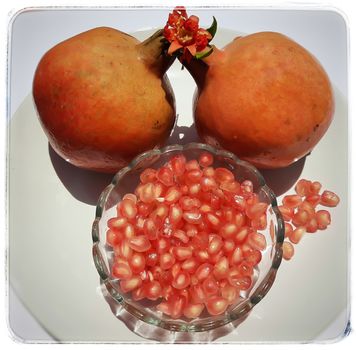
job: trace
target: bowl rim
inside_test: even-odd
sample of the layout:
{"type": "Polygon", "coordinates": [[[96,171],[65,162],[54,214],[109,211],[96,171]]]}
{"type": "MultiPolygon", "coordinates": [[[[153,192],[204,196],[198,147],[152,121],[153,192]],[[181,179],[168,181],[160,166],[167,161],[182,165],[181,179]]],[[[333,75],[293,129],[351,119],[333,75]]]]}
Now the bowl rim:
{"type": "Polygon", "coordinates": [[[262,175],[255,166],[239,158],[233,153],[223,149],[218,149],[210,145],[196,142],[192,142],[184,145],[176,144],[150,150],[144,152],[135,157],[127,166],[119,170],[113,177],[112,181],[102,192],[97,203],[95,217],[92,227],[92,253],[95,266],[102,282],[113,299],[119,303],[128,312],[135,317],[144,322],[170,331],[181,332],[199,332],[208,331],[220,327],[245,316],[251,311],[253,307],[263,299],[273,284],[282,259],[282,246],[284,239],[284,220],[278,208],[277,200],[275,194],[267,185],[262,175]],[[164,320],[154,316],[146,317],[134,306],[126,301],[125,298],[110,281],[110,273],[105,264],[104,259],[99,248],[100,241],[99,228],[99,221],[101,220],[106,200],[114,188],[123,176],[145,159],[149,158],[173,151],[186,151],[190,149],[196,149],[205,150],[217,156],[229,158],[235,162],[247,168],[255,174],[261,188],[269,198],[272,210],[276,216],[275,251],[269,271],[256,289],[247,300],[239,304],[232,310],[216,317],[214,321],[210,321],[194,320],[188,323],[181,320],[164,320]]]}

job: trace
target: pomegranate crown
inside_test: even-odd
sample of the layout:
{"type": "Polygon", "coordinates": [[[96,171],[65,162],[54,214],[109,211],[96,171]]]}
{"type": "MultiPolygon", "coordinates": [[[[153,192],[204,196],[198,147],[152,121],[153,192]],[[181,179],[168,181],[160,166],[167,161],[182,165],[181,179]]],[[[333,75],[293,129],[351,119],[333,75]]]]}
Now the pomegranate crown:
{"type": "Polygon", "coordinates": [[[180,60],[189,62],[192,58],[201,59],[210,55],[214,48],[209,44],[215,35],[217,28],[217,22],[214,16],[213,19],[213,24],[207,29],[199,28],[199,17],[192,15],[188,17],[185,7],[181,6],[177,6],[168,16],[168,20],[164,28],[163,33],[164,37],[170,44],[167,53],[171,55],[175,54],[180,57],[180,60]]]}

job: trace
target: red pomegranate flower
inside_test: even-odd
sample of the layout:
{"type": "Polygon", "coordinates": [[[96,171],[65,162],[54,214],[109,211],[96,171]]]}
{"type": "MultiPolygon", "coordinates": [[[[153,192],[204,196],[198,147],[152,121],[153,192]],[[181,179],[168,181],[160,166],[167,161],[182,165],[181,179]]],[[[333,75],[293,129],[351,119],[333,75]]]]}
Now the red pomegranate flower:
{"type": "Polygon", "coordinates": [[[169,15],[167,23],[164,29],[164,36],[170,44],[167,54],[171,55],[179,50],[181,55],[181,60],[186,60],[189,62],[193,56],[194,57],[199,59],[208,56],[213,50],[209,43],[215,35],[217,27],[216,21],[214,16],[212,26],[208,29],[199,28],[199,17],[192,15],[188,17],[186,9],[182,6],[178,6],[169,15]]]}

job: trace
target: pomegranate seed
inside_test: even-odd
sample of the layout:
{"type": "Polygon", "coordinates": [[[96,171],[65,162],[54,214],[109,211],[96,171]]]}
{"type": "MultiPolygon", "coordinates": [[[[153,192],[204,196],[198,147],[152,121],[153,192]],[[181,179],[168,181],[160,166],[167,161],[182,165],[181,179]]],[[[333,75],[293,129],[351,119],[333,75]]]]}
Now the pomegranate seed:
{"type": "Polygon", "coordinates": [[[229,285],[231,284],[225,284],[221,289],[221,296],[225,299],[226,299],[229,304],[233,304],[236,300],[238,297],[238,291],[236,287],[229,285]]]}
{"type": "MultiPolygon", "coordinates": [[[[167,216],[169,212],[168,206],[164,204],[161,203],[157,205],[155,210],[150,214],[150,217],[151,219],[155,219],[159,218],[163,223],[164,220],[167,216]]],[[[155,221],[156,225],[159,222],[155,221]]]]}
{"type": "Polygon", "coordinates": [[[144,252],[150,249],[151,248],[151,244],[149,240],[146,235],[142,235],[140,236],[132,237],[129,241],[129,245],[132,250],[139,252],[144,252]]]}
{"type": "Polygon", "coordinates": [[[154,280],[150,282],[148,282],[145,286],[145,292],[147,299],[152,300],[156,300],[161,297],[162,292],[162,288],[159,282],[154,280]]]}
{"type": "Polygon", "coordinates": [[[154,251],[150,251],[152,252],[148,252],[146,256],[146,265],[150,267],[152,267],[156,265],[159,259],[158,254],[154,251]]]}
{"type": "Polygon", "coordinates": [[[266,203],[260,202],[251,206],[247,206],[246,210],[246,214],[250,219],[254,219],[258,218],[262,215],[265,214],[268,207],[268,204],[266,203]]]}
{"type": "Polygon", "coordinates": [[[191,247],[173,247],[173,253],[177,260],[181,261],[186,260],[192,257],[192,254],[193,252],[191,247]]]}
{"type": "Polygon", "coordinates": [[[236,265],[241,262],[243,258],[243,254],[242,250],[240,246],[237,246],[230,257],[229,261],[230,263],[230,265],[236,265]]]}
{"type": "Polygon", "coordinates": [[[200,168],[199,164],[197,160],[194,159],[192,160],[187,161],[185,167],[187,171],[194,170],[199,170],[200,168]]]}
{"type": "Polygon", "coordinates": [[[221,237],[217,235],[212,235],[210,240],[209,238],[209,240],[208,253],[212,255],[215,254],[216,254],[221,250],[223,246],[223,242],[221,237]]]}
{"type": "Polygon", "coordinates": [[[120,234],[110,229],[109,229],[106,234],[106,242],[108,245],[113,247],[119,244],[121,240],[120,234]]]}
{"type": "Polygon", "coordinates": [[[213,269],[213,273],[214,277],[218,280],[220,280],[227,277],[227,275],[229,267],[229,263],[227,257],[224,256],[219,259],[219,260],[215,265],[213,269]]]}
{"type": "Polygon", "coordinates": [[[127,223],[127,218],[123,217],[115,217],[108,220],[108,227],[112,230],[119,230],[123,228],[127,223]]]}
{"type": "Polygon", "coordinates": [[[202,171],[197,169],[193,169],[195,170],[191,170],[187,172],[186,172],[184,176],[186,184],[200,183],[200,181],[202,177],[202,171]]]}
{"type": "Polygon", "coordinates": [[[157,178],[160,182],[166,186],[172,186],[174,182],[173,179],[173,174],[172,170],[167,167],[161,167],[157,172],[157,178]]]}
{"type": "Polygon", "coordinates": [[[158,230],[157,228],[154,220],[150,218],[149,218],[145,220],[143,228],[144,233],[150,241],[151,240],[156,240],[158,237],[158,230]]]}
{"type": "Polygon", "coordinates": [[[331,221],[330,213],[326,210],[320,210],[316,212],[316,217],[318,228],[319,230],[323,230],[327,228],[328,225],[330,225],[331,221]]]}
{"type": "Polygon", "coordinates": [[[188,186],[188,193],[193,196],[198,196],[200,192],[201,188],[201,187],[200,183],[195,183],[188,186]]]}
{"type": "Polygon", "coordinates": [[[131,248],[127,240],[122,240],[119,245],[119,255],[127,260],[131,258],[132,254],[133,253],[131,248]]]}
{"type": "Polygon", "coordinates": [[[248,235],[250,231],[250,228],[246,226],[242,226],[238,231],[235,236],[235,242],[239,244],[243,242],[244,242],[248,235]]]}
{"type": "Polygon", "coordinates": [[[224,239],[233,238],[235,237],[238,231],[238,227],[236,224],[232,223],[228,223],[223,226],[222,227],[219,232],[220,234],[224,239]]]}
{"type": "Polygon", "coordinates": [[[292,218],[294,214],[294,212],[292,208],[290,208],[283,206],[278,206],[278,208],[282,216],[285,221],[290,221],[292,218]]]}
{"type": "Polygon", "coordinates": [[[246,207],[246,201],[244,197],[240,195],[234,195],[231,200],[231,203],[233,207],[242,212],[244,212],[246,207]]]}
{"type": "Polygon", "coordinates": [[[138,301],[144,299],[146,297],[145,292],[145,288],[143,288],[143,286],[140,287],[132,291],[131,295],[133,300],[136,301],[138,301]]]}
{"type": "Polygon", "coordinates": [[[318,194],[312,194],[314,195],[309,195],[306,197],[304,202],[302,203],[309,203],[312,207],[316,207],[320,202],[321,200],[321,196],[318,194]]]}
{"type": "Polygon", "coordinates": [[[221,222],[219,218],[216,214],[212,213],[207,213],[205,216],[205,221],[213,228],[218,228],[221,222]]]}
{"type": "Polygon", "coordinates": [[[190,287],[190,293],[191,299],[193,303],[205,303],[206,300],[206,296],[201,284],[195,284],[190,287]]]}
{"type": "Polygon", "coordinates": [[[306,224],[310,218],[309,214],[306,210],[298,209],[294,215],[292,221],[292,222],[295,226],[299,226],[306,225],[306,224]]]}
{"type": "Polygon", "coordinates": [[[153,183],[149,182],[150,183],[147,183],[141,187],[141,190],[139,194],[139,199],[144,203],[152,203],[155,199],[155,187],[153,183]]]}
{"type": "Polygon", "coordinates": [[[308,212],[309,218],[313,217],[315,214],[315,209],[313,205],[309,202],[306,200],[299,205],[298,210],[304,210],[308,212]]]}
{"type": "Polygon", "coordinates": [[[267,218],[266,214],[262,214],[260,217],[252,219],[251,222],[251,227],[257,230],[265,230],[267,227],[267,218]]]}
{"type": "Polygon", "coordinates": [[[164,198],[165,202],[169,204],[172,204],[178,201],[181,196],[181,192],[179,191],[177,187],[173,186],[167,190],[167,191],[164,198]]]}
{"type": "Polygon", "coordinates": [[[198,280],[199,281],[201,281],[205,279],[209,276],[213,269],[213,267],[212,265],[207,263],[202,263],[204,264],[200,265],[196,271],[195,276],[198,280]]]}
{"type": "Polygon", "coordinates": [[[253,185],[252,181],[248,180],[244,180],[241,184],[241,189],[242,193],[246,194],[253,193],[253,185]]]}
{"type": "Polygon", "coordinates": [[[282,199],[283,206],[290,208],[295,208],[301,204],[303,199],[302,198],[300,195],[287,195],[282,199]]]}
{"type": "Polygon", "coordinates": [[[123,280],[120,281],[120,287],[123,293],[126,293],[131,291],[141,286],[142,282],[141,278],[138,276],[132,276],[131,278],[123,280]]]}
{"type": "Polygon", "coordinates": [[[185,231],[178,229],[173,232],[173,237],[178,238],[176,239],[180,241],[185,244],[189,242],[189,237],[185,232],[185,231]]]}
{"type": "Polygon", "coordinates": [[[208,167],[212,165],[214,160],[213,157],[213,155],[207,152],[203,152],[199,157],[199,159],[198,161],[200,166],[203,167],[208,167]]]}
{"type": "Polygon", "coordinates": [[[239,267],[232,267],[229,271],[228,276],[228,280],[230,284],[236,287],[240,290],[245,290],[249,289],[252,283],[251,277],[247,276],[241,276],[240,272],[238,268],[239,267]]]}
{"type": "Polygon", "coordinates": [[[218,293],[219,289],[219,285],[218,283],[213,276],[209,275],[202,283],[202,287],[205,294],[205,295],[209,297],[210,296],[215,295],[218,293]]]}
{"type": "Polygon", "coordinates": [[[168,302],[162,301],[161,303],[156,306],[156,309],[161,312],[167,315],[171,315],[171,308],[168,302]]]}
{"type": "Polygon", "coordinates": [[[321,183],[317,181],[313,182],[312,183],[310,186],[310,192],[313,194],[319,194],[320,191],[322,187],[321,183]]]}
{"type": "Polygon", "coordinates": [[[289,239],[292,243],[296,244],[300,242],[301,239],[304,235],[306,231],[306,228],[303,226],[299,226],[290,234],[289,239]]]}
{"type": "Polygon", "coordinates": [[[117,278],[122,279],[128,279],[132,277],[132,272],[128,264],[126,263],[117,263],[112,265],[112,275],[117,278]]]}
{"type": "Polygon", "coordinates": [[[206,306],[209,313],[209,314],[213,316],[221,314],[225,312],[227,308],[228,304],[228,301],[222,297],[216,296],[215,296],[207,300],[206,306]]]}
{"type": "Polygon", "coordinates": [[[324,206],[330,207],[334,207],[337,206],[340,201],[339,197],[334,193],[326,190],[322,193],[321,198],[320,204],[324,206]]]}
{"type": "Polygon", "coordinates": [[[138,273],[144,270],[146,263],[146,261],[144,255],[139,253],[133,253],[131,259],[130,257],[129,263],[131,268],[134,273],[138,273]]]}
{"type": "Polygon", "coordinates": [[[123,231],[125,238],[130,239],[134,237],[135,235],[135,229],[133,225],[128,223],[124,228],[123,231]]]}
{"type": "Polygon", "coordinates": [[[283,257],[285,260],[289,260],[293,257],[294,253],[294,249],[293,245],[289,242],[284,241],[282,246],[283,252],[283,257]]]}
{"type": "Polygon", "coordinates": [[[202,176],[200,180],[201,190],[205,192],[207,191],[211,191],[213,189],[217,188],[217,184],[214,178],[205,176],[202,176]]]}
{"type": "Polygon", "coordinates": [[[182,271],[175,276],[175,277],[172,283],[172,286],[177,289],[183,289],[189,286],[190,282],[190,275],[188,272],[182,271]]]}
{"type": "Polygon", "coordinates": [[[197,224],[201,223],[202,219],[202,216],[200,212],[196,210],[190,210],[192,211],[187,211],[183,213],[183,219],[187,222],[193,224],[197,224]]]}
{"type": "Polygon", "coordinates": [[[295,192],[299,195],[303,197],[308,195],[311,194],[310,188],[312,184],[312,182],[308,180],[302,179],[298,181],[295,187],[295,192]]]}
{"type": "Polygon", "coordinates": [[[316,217],[312,217],[308,222],[306,225],[306,231],[309,233],[315,233],[318,229],[318,223],[316,217]]]}
{"type": "Polygon", "coordinates": [[[225,168],[216,168],[215,171],[215,178],[218,183],[233,181],[235,180],[234,175],[231,171],[225,168]]]}
{"type": "Polygon", "coordinates": [[[147,168],[140,174],[140,181],[144,184],[151,182],[154,182],[156,179],[156,173],[157,173],[155,169],[147,168]]]}
{"type": "Polygon", "coordinates": [[[179,272],[180,272],[181,268],[181,267],[180,263],[176,262],[172,267],[171,269],[171,273],[173,277],[176,277],[179,272]]]}
{"type": "Polygon", "coordinates": [[[180,206],[176,205],[172,205],[170,208],[169,215],[169,220],[172,224],[176,224],[179,223],[182,218],[183,214],[183,212],[180,206]]]}
{"type": "Polygon", "coordinates": [[[137,205],[138,215],[139,215],[145,218],[151,213],[152,209],[151,205],[146,203],[140,202],[138,202],[137,205]]]}
{"type": "Polygon", "coordinates": [[[224,244],[223,248],[226,253],[231,253],[235,248],[235,244],[233,240],[231,239],[226,239],[224,240],[224,244]]]}
{"type": "Polygon", "coordinates": [[[195,225],[187,223],[186,223],[184,227],[185,232],[188,237],[193,237],[197,235],[198,231],[195,225]]]}
{"type": "Polygon", "coordinates": [[[237,267],[239,271],[241,276],[251,276],[253,273],[253,266],[246,261],[244,259],[237,267]]]}
{"type": "Polygon", "coordinates": [[[204,168],[203,170],[203,174],[206,178],[207,177],[211,178],[215,176],[215,169],[209,166],[209,167],[204,168]]]}
{"type": "Polygon", "coordinates": [[[182,155],[175,155],[170,161],[171,166],[173,173],[177,176],[182,176],[185,171],[186,158],[182,155]]]}
{"type": "Polygon", "coordinates": [[[246,262],[252,266],[256,266],[261,260],[262,258],[262,254],[260,250],[248,250],[243,253],[243,257],[246,262]]]}
{"type": "Polygon", "coordinates": [[[293,228],[291,224],[287,223],[285,223],[285,238],[288,238],[292,232],[293,230],[293,228]]]}
{"type": "Polygon", "coordinates": [[[227,182],[222,182],[219,187],[224,191],[229,193],[233,193],[238,194],[240,191],[240,184],[236,181],[225,181],[227,182]]]}
{"type": "Polygon", "coordinates": [[[266,249],[267,245],[266,239],[264,235],[260,233],[251,231],[253,232],[251,232],[249,233],[247,239],[248,244],[254,249],[259,250],[261,251],[266,249]]]}
{"type": "Polygon", "coordinates": [[[162,253],[164,254],[160,255],[160,267],[164,270],[170,269],[174,264],[175,262],[175,258],[172,254],[168,253],[162,253]]]}
{"type": "Polygon", "coordinates": [[[135,194],[131,193],[128,193],[123,196],[123,200],[129,200],[133,202],[135,204],[137,204],[137,196],[135,194]]]}
{"type": "Polygon", "coordinates": [[[182,262],[181,269],[186,271],[191,274],[193,274],[196,270],[199,265],[198,261],[194,258],[189,258],[182,262]]]}
{"type": "Polygon", "coordinates": [[[187,304],[183,310],[183,315],[188,318],[193,319],[199,317],[202,312],[204,308],[204,304],[200,303],[196,304],[187,304]]]}

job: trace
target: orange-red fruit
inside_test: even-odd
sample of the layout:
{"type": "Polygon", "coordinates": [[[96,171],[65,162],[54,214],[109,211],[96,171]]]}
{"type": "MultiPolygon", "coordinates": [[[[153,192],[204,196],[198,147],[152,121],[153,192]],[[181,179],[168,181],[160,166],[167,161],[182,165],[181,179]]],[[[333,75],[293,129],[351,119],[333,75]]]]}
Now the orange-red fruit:
{"type": "Polygon", "coordinates": [[[206,63],[198,64],[193,60],[185,64],[197,82],[199,90],[195,108],[195,122],[199,134],[205,142],[216,145],[233,152],[241,158],[248,161],[261,168],[275,168],[287,166],[307,154],[313,149],[330,125],[334,110],[334,102],[331,84],[327,75],[318,61],[304,48],[289,38],[279,33],[271,32],[262,32],[235,39],[221,51],[215,48],[206,63]]]}
{"type": "Polygon", "coordinates": [[[148,282],[145,286],[145,293],[147,298],[151,300],[157,300],[160,296],[161,298],[162,288],[159,282],[154,280],[150,282],[148,282]]]}
{"type": "Polygon", "coordinates": [[[128,279],[132,276],[132,272],[129,265],[126,263],[117,263],[112,265],[112,275],[117,278],[122,279],[128,279]]]}
{"type": "Polygon", "coordinates": [[[302,203],[302,197],[298,195],[286,195],[283,199],[282,201],[283,205],[289,208],[294,208],[298,206],[302,203]]]}
{"type": "Polygon", "coordinates": [[[174,97],[169,83],[164,73],[170,64],[172,58],[161,56],[157,59],[161,52],[160,38],[149,39],[142,44],[132,36],[109,27],[100,27],[83,32],[64,41],[51,48],[42,58],[37,67],[33,83],[33,95],[41,123],[52,147],[60,156],[76,166],[97,171],[113,173],[125,166],[137,154],[163,144],[169,135],[175,120],[174,97]]]}

